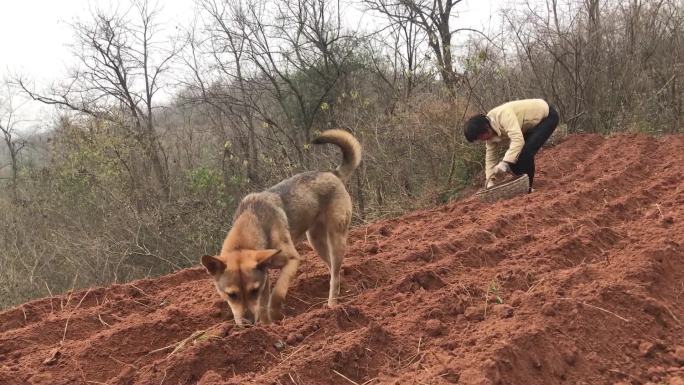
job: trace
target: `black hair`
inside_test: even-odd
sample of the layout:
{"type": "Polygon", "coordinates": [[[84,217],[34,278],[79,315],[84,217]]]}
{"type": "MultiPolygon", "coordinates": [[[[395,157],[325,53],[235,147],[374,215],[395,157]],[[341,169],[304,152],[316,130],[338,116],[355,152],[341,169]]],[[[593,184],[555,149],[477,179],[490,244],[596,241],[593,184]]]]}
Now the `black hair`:
{"type": "Polygon", "coordinates": [[[465,137],[468,142],[473,142],[478,139],[478,137],[484,133],[489,129],[490,125],[489,121],[486,115],[482,114],[477,115],[473,116],[465,123],[464,129],[464,133],[465,137]]]}

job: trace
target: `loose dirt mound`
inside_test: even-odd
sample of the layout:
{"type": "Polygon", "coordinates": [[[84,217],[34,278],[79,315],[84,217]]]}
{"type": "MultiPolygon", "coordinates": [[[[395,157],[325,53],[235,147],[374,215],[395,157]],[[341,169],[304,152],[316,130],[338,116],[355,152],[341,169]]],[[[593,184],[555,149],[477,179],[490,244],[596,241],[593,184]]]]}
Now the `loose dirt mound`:
{"type": "Polygon", "coordinates": [[[233,326],[227,305],[219,301],[211,282],[201,269],[190,269],[157,279],[82,291],[36,301],[0,313],[0,384],[473,384],[642,384],[649,382],[683,385],[684,361],[684,307],[681,303],[684,287],[684,136],[655,138],[623,135],[613,137],[575,136],[541,154],[536,193],[488,206],[471,199],[354,229],[344,266],[342,306],[325,309],[328,275],[321,261],[304,245],[305,262],[288,299],[288,318],[279,324],[247,328],[233,326]]]}

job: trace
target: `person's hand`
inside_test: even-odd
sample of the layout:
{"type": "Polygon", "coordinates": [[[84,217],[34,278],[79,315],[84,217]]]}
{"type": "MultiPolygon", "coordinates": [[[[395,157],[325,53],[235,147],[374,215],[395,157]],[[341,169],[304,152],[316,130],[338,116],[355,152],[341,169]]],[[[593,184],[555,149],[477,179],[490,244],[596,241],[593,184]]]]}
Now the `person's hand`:
{"type": "Polygon", "coordinates": [[[509,173],[511,170],[509,164],[504,161],[501,161],[495,166],[493,170],[495,175],[498,174],[502,174],[509,173]]]}

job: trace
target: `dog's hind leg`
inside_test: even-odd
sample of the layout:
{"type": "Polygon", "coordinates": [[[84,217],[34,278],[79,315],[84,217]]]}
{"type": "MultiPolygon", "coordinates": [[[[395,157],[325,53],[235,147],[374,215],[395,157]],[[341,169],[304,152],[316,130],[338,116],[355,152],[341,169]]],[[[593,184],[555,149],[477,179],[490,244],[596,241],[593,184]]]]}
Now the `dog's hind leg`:
{"type": "Polygon", "coordinates": [[[329,291],[328,306],[332,307],[337,304],[337,299],[340,292],[340,271],[343,258],[346,251],[346,230],[328,229],[325,224],[319,222],[307,232],[307,238],[316,252],[326,264],[330,271],[330,286],[329,291]]]}
{"type": "Polygon", "coordinates": [[[328,232],[328,237],[330,264],[329,264],[331,276],[330,283],[330,288],[328,302],[328,306],[332,307],[337,304],[338,299],[340,292],[340,271],[343,259],[345,255],[347,246],[346,243],[347,231],[342,232],[333,230],[328,232]]]}
{"type": "Polygon", "coordinates": [[[311,229],[307,231],[306,235],[309,242],[319,256],[325,263],[328,268],[330,268],[330,264],[329,245],[327,238],[327,230],[324,223],[317,222],[311,229]]]}

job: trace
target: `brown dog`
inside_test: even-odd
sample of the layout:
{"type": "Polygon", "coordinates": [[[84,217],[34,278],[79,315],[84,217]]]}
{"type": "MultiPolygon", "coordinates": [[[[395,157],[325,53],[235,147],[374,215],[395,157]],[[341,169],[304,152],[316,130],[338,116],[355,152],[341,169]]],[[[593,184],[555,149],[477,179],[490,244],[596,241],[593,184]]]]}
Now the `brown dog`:
{"type": "Polygon", "coordinates": [[[346,249],[346,240],[351,219],[352,203],[344,184],[361,160],[361,145],[351,134],[342,130],[327,130],[314,140],[314,144],[332,143],[340,147],[343,154],[343,163],[333,172],[304,172],[285,180],[265,191],[247,195],[241,202],[236,211],[232,227],[225,240],[219,256],[203,256],[200,261],[214,279],[219,295],[227,301],[237,324],[263,322],[282,319],[282,307],[290,283],[297,271],[301,258],[294,246],[305,234],[317,253],[329,267],[331,273],[328,306],[336,305],[340,287],[340,268],[346,249]],[[271,294],[268,278],[268,269],[281,269],[280,275],[275,284],[271,294]]]}

